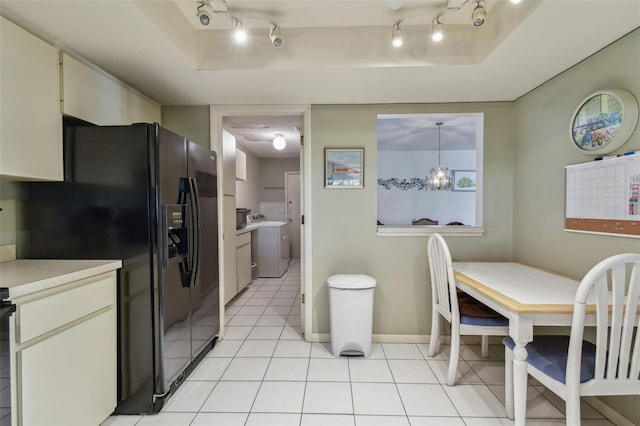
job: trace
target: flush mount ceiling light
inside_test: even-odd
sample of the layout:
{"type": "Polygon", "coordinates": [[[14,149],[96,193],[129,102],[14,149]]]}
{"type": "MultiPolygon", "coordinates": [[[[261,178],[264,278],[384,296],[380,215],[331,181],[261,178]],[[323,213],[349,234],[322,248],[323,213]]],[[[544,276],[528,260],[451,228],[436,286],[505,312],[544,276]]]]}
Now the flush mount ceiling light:
{"type": "Polygon", "coordinates": [[[280,27],[276,24],[271,24],[270,32],[269,35],[271,42],[274,47],[281,47],[283,44],[283,40],[280,33],[280,27]]]}
{"type": "Polygon", "coordinates": [[[432,24],[432,39],[434,42],[438,42],[442,40],[444,36],[444,24],[440,22],[440,19],[442,15],[439,15],[433,19],[432,24]]]}
{"type": "Polygon", "coordinates": [[[248,37],[246,32],[243,28],[243,25],[241,21],[234,17],[233,19],[232,17],[232,28],[234,39],[239,43],[245,43],[248,37]]]}
{"type": "Polygon", "coordinates": [[[430,169],[426,179],[426,187],[428,191],[439,190],[452,190],[453,179],[452,172],[447,168],[442,167],[440,161],[440,144],[441,140],[440,129],[444,122],[437,122],[438,130],[438,166],[430,169]]]}
{"type": "Polygon", "coordinates": [[[276,134],[273,140],[273,147],[277,150],[283,150],[286,146],[286,141],[283,136],[282,134],[276,134]]]}
{"type": "Polygon", "coordinates": [[[392,37],[392,45],[395,47],[401,47],[403,43],[403,35],[404,37],[403,31],[400,27],[400,22],[398,22],[393,26],[392,37]]]}
{"type": "Polygon", "coordinates": [[[476,6],[473,11],[472,14],[472,23],[474,27],[478,27],[482,26],[485,22],[486,18],[486,11],[484,6],[480,5],[480,0],[478,0],[476,6]]]}
{"type": "Polygon", "coordinates": [[[522,0],[510,0],[512,4],[517,4],[521,3],[522,0]]]}

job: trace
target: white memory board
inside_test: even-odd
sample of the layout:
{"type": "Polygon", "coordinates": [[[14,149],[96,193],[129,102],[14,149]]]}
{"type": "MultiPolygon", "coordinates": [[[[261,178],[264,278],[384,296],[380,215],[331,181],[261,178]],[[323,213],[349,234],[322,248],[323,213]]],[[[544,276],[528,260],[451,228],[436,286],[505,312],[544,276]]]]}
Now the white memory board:
{"type": "Polygon", "coordinates": [[[632,236],[640,235],[640,205],[639,201],[640,185],[640,154],[621,156],[566,166],[566,203],[565,207],[566,229],[579,231],[611,233],[632,236]]]}

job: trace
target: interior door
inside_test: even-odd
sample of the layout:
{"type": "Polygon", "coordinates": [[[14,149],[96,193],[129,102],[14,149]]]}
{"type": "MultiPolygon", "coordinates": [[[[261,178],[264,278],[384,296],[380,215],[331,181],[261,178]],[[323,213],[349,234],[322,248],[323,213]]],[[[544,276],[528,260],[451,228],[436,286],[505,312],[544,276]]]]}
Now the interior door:
{"type": "Polygon", "coordinates": [[[301,258],[301,253],[300,235],[301,227],[301,208],[300,185],[300,172],[285,172],[286,190],[286,210],[288,225],[288,231],[290,251],[290,256],[294,258],[301,258]]]}

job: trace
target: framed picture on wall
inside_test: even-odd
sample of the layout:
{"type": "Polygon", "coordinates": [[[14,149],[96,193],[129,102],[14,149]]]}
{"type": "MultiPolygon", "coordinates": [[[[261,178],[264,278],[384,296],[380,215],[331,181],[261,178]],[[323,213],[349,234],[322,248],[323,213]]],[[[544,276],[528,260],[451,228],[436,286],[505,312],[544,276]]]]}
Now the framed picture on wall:
{"type": "Polygon", "coordinates": [[[581,152],[587,154],[604,154],[612,152],[619,148],[630,138],[636,127],[638,120],[638,102],[630,92],[620,89],[614,90],[602,90],[591,94],[579,104],[572,117],[570,125],[570,135],[574,146],[581,152]]]}
{"type": "Polygon", "coordinates": [[[476,191],[476,170],[452,170],[454,183],[453,187],[453,191],[476,191]]]}
{"type": "Polygon", "coordinates": [[[325,188],[364,188],[364,149],[360,148],[334,149],[332,148],[325,148],[325,188]]]}

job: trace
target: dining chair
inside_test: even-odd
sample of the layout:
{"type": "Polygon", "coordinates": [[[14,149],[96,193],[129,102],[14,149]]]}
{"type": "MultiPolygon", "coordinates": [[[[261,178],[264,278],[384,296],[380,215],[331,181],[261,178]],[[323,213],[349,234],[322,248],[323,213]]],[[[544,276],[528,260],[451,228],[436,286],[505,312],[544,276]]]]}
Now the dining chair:
{"type": "MultiPolygon", "coordinates": [[[[578,286],[574,306],[570,336],[534,336],[533,341],[527,344],[527,372],[564,400],[566,404],[566,425],[580,425],[580,396],[640,395],[640,332],[638,311],[640,296],[640,254],[627,253],[612,256],[595,265],[584,277],[578,286]],[[595,305],[595,343],[583,340],[586,313],[591,310],[586,305],[595,305]]],[[[514,342],[509,336],[503,339],[505,346],[505,387],[508,396],[513,394],[513,354],[514,342]]],[[[507,397],[508,403],[512,404],[514,399],[507,397]]]]}
{"type": "Polygon", "coordinates": [[[439,345],[440,335],[440,316],[451,323],[451,344],[449,364],[446,382],[449,386],[454,386],[458,363],[460,340],[460,335],[469,335],[482,336],[482,353],[483,357],[488,357],[488,336],[492,335],[503,336],[508,335],[508,320],[502,316],[490,317],[469,316],[460,313],[451,256],[446,242],[440,234],[433,233],[428,240],[428,256],[432,290],[432,322],[429,349],[429,356],[434,356],[439,345]]]}

